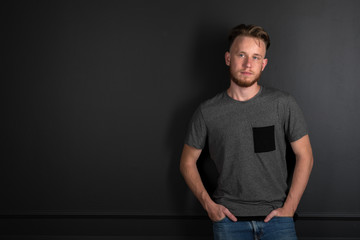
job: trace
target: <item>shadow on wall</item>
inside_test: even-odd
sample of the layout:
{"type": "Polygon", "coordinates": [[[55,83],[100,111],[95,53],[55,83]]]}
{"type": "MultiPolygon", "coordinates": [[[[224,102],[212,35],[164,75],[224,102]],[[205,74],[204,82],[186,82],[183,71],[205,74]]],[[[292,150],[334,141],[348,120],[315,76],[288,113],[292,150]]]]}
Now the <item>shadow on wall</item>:
{"type": "MultiPolygon", "coordinates": [[[[173,207],[176,211],[176,215],[202,215],[205,213],[201,206],[188,188],[179,171],[179,162],[183,146],[188,124],[194,112],[201,102],[214,96],[228,87],[228,71],[224,61],[224,55],[227,48],[227,39],[228,29],[224,26],[204,26],[199,28],[194,39],[193,55],[189,55],[189,61],[192,62],[192,75],[189,80],[191,89],[186,93],[184,93],[184,101],[176,108],[172,114],[172,120],[166,141],[166,145],[170,150],[171,154],[168,158],[172,161],[168,173],[168,177],[171,187],[169,190],[170,198],[173,202],[173,207]]],[[[217,172],[213,163],[209,157],[207,148],[205,148],[198,161],[198,167],[205,186],[211,195],[217,180],[217,172]]]]}

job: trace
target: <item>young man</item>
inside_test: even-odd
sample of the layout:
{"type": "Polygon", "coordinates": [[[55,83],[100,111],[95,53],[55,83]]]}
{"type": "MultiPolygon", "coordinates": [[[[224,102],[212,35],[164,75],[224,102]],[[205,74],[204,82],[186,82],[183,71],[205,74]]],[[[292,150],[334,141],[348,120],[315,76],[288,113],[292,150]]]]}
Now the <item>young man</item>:
{"type": "Polygon", "coordinates": [[[230,78],[230,87],[225,91],[206,101],[196,110],[190,123],[183,150],[180,163],[180,170],[187,184],[207,212],[209,217],[213,222],[214,235],[215,239],[259,239],[266,240],[297,239],[294,226],[293,216],[308,182],[313,163],[312,151],[304,118],[300,109],[293,98],[289,94],[276,90],[263,87],[258,84],[261,74],[268,62],[265,56],[270,44],[269,35],[259,26],[242,24],[232,29],[229,38],[229,51],[225,53],[225,63],[229,66],[230,78]],[[219,173],[218,185],[211,199],[203,184],[196,165],[206,141],[208,142],[210,157],[214,161],[219,173]],[[288,140],[296,157],[296,163],[290,189],[287,183],[286,146],[288,140]]]}

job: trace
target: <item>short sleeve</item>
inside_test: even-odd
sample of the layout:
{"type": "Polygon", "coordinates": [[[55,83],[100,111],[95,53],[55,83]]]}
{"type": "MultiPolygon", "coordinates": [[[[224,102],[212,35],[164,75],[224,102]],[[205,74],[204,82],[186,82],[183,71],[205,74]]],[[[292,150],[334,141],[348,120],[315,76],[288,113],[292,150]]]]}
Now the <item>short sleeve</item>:
{"type": "Polygon", "coordinates": [[[285,133],[289,141],[292,142],[298,140],[304,136],[308,134],[308,132],[306,122],[303,114],[299,106],[295,100],[292,96],[287,97],[287,102],[285,112],[285,133]]]}
{"type": "Polygon", "coordinates": [[[192,117],[188,127],[187,133],[185,139],[185,144],[194,147],[198,149],[203,149],[205,145],[206,141],[207,133],[207,129],[201,110],[201,105],[195,112],[192,117]]]}

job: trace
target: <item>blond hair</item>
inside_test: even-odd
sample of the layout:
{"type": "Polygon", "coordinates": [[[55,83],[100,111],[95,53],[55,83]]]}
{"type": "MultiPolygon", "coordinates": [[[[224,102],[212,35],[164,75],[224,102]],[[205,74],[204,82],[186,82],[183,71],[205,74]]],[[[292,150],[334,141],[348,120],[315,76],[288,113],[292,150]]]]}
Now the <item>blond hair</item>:
{"type": "Polygon", "coordinates": [[[262,27],[255,25],[250,25],[240,24],[232,29],[230,33],[228,38],[229,42],[229,50],[236,37],[241,36],[247,36],[252,37],[263,40],[267,50],[270,46],[270,38],[268,34],[262,27]]]}

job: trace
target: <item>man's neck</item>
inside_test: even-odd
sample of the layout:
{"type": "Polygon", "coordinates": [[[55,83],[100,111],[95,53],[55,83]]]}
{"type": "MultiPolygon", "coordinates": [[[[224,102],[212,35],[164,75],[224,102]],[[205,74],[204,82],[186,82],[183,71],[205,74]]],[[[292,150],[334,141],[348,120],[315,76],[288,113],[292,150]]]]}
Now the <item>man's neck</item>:
{"type": "Polygon", "coordinates": [[[261,87],[256,83],[249,87],[241,87],[237,85],[231,81],[231,83],[229,88],[227,91],[228,95],[235,100],[240,101],[247,101],[254,97],[259,91],[261,87]]]}

